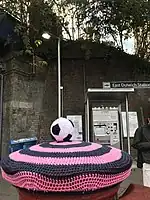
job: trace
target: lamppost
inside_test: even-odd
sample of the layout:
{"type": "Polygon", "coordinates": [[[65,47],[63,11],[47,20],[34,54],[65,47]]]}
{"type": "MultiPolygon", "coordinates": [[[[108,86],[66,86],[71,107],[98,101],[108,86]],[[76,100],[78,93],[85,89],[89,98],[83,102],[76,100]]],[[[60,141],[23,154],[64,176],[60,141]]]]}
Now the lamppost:
{"type": "MultiPolygon", "coordinates": [[[[61,87],[62,89],[61,82],[61,63],[60,48],[60,44],[61,40],[60,37],[55,36],[56,39],[57,37],[58,42],[57,46],[58,60],[58,74],[57,72],[58,78],[58,118],[61,117],[61,113],[62,115],[61,110],[61,87]]],[[[47,40],[49,40],[53,34],[45,32],[45,33],[42,34],[42,37],[47,40]]]]}
{"type": "Polygon", "coordinates": [[[4,75],[5,69],[2,63],[0,63],[0,160],[2,156],[2,146],[3,142],[2,144],[3,136],[3,129],[2,131],[3,127],[3,102],[4,88],[4,75]]]}

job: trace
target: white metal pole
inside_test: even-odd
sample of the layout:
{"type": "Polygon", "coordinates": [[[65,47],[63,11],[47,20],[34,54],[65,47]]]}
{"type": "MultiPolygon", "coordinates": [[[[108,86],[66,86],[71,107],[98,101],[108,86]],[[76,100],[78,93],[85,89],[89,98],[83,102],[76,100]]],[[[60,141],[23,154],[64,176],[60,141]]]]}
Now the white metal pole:
{"type": "Polygon", "coordinates": [[[60,49],[60,38],[58,38],[58,118],[61,117],[61,64],[60,49]]]}
{"type": "Polygon", "coordinates": [[[87,133],[86,142],[89,142],[90,136],[89,137],[90,132],[89,128],[90,130],[90,116],[89,112],[90,108],[89,103],[89,98],[87,93],[87,133]]]}
{"type": "Polygon", "coordinates": [[[130,129],[129,125],[130,127],[129,122],[129,109],[128,98],[128,94],[126,94],[126,125],[127,135],[127,139],[128,151],[129,155],[130,153],[130,130],[129,127],[130,129]]]}
{"type": "Polygon", "coordinates": [[[64,97],[63,92],[63,86],[61,86],[61,116],[63,116],[63,95],[64,97]]]}
{"type": "Polygon", "coordinates": [[[124,150],[124,142],[123,137],[124,139],[123,128],[123,124],[122,115],[121,108],[121,104],[119,105],[119,109],[120,123],[120,129],[121,133],[120,134],[121,146],[121,150],[124,150]]]}

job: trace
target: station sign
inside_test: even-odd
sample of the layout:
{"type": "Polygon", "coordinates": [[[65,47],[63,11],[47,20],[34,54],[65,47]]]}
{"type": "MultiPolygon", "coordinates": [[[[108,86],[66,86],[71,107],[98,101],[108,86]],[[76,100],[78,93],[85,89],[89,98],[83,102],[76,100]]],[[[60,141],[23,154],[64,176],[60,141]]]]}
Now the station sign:
{"type": "Polygon", "coordinates": [[[144,88],[142,89],[146,88],[150,88],[150,81],[117,81],[115,82],[103,82],[103,88],[106,88],[104,89],[109,88],[140,88],[138,89],[142,88],[140,89],[144,88]]]}

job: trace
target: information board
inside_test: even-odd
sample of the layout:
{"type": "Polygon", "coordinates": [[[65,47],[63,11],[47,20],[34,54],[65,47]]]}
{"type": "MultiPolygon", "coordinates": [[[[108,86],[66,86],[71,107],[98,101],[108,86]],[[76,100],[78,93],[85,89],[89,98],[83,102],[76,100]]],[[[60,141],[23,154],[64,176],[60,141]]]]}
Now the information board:
{"type": "MultiPolygon", "coordinates": [[[[138,127],[138,121],[137,112],[129,112],[129,129],[130,137],[134,137],[135,132],[138,127]]],[[[123,125],[123,129],[124,137],[127,137],[127,133],[126,122],[126,112],[122,112],[122,117],[123,125]]]]}
{"type": "Polygon", "coordinates": [[[75,127],[75,134],[73,138],[71,139],[74,140],[83,140],[83,135],[82,131],[83,133],[82,126],[82,115],[68,115],[67,118],[68,119],[72,121],[75,127]]]}
{"type": "Polygon", "coordinates": [[[110,107],[109,108],[105,107],[107,108],[94,108],[92,109],[93,113],[93,129],[95,137],[94,139],[96,143],[98,141],[102,144],[106,144],[116,146],[116,148],[120,148],[120,144],[119,129],[119,128],[118,109],[116,107],[115,109],[110,107]]]}

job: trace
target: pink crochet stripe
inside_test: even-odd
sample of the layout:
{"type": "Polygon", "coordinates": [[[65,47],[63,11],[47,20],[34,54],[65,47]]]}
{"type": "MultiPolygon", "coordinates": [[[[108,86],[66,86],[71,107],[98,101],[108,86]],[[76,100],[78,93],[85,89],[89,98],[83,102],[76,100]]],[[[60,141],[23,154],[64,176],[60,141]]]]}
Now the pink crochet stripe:
{"type": "Polygon", "coordinates": [[[13,153],[9,155],[10,159],[15,161],[18,162],[23,162],[35,164],[40,164],[57,165],[66,165],[89,164],[101,164],[110,163],[114,161],[118,160],[121,158],[122,154],[120,150],[117,150],[113,148],[110,151],[110,152],[100,156],[82,157],[67,157],[57,158],[50,157],[52,158],[44,157],[39,157],[26,155],[24,154],[20,154],[19,151],[13,153]]]}
{"type": "Polygon", "coordinates": [[[48,178],[38,174],[30,172],[20,172],[14,175],[10,175],[6,174],[2,169],[2,174],[3,178],[15,186],[20,188],[24,188],[26,189],[39,191],[52,192],[59,192],[84,191],[88,191],[95,190],[111,186],[119,183],[125,180],[131,173],[131,169],[129,170],[124,172],[117,175],[101,175],[97,174],[85,175],[73,176],[75,177],[69,178],[69,177],[64,180],[57,180],[50,178],[48,178]]]}
{"type": "MultiPolygon", "coordinates": [[[[68,152],[66,153],[78,152],[82,151],[83,153],[84,151],[87,152],[92,151],[102,147],[102,145],[97,144],[93,143],[89,146],[82,147],[78,148],[80,147],[76,148],[44,148],[39,145],[37,145],[30,147],[30,150],[34,151],[43,152],[51,152],[56,153],[54,152],[58,153],[57,152],[63,153],[68,152]]],[[[55,145],[59,144],[59,143],[55,143],[56,144],[55,145]]],[[[62,144],[65,145],[64,143],[60,143],[62,144]]],[[[54,144],[54,143],[50,143],[50,144],[54,144]]],[[[68,145],[69,143],[65,144],[68,145]]],[[[74,144],[73,142],[72,144],[74,144]]]]}
{"type": "Polygon", "coordinates": [[[82,142],[81,141],[77,141],[67,142],[59,142],[53,141],[55,142],[49,142],[49,144],[56,145],[60,146],[59,145],[63,146],[64,145],[68,145],[81,144],[82,142]]]}

